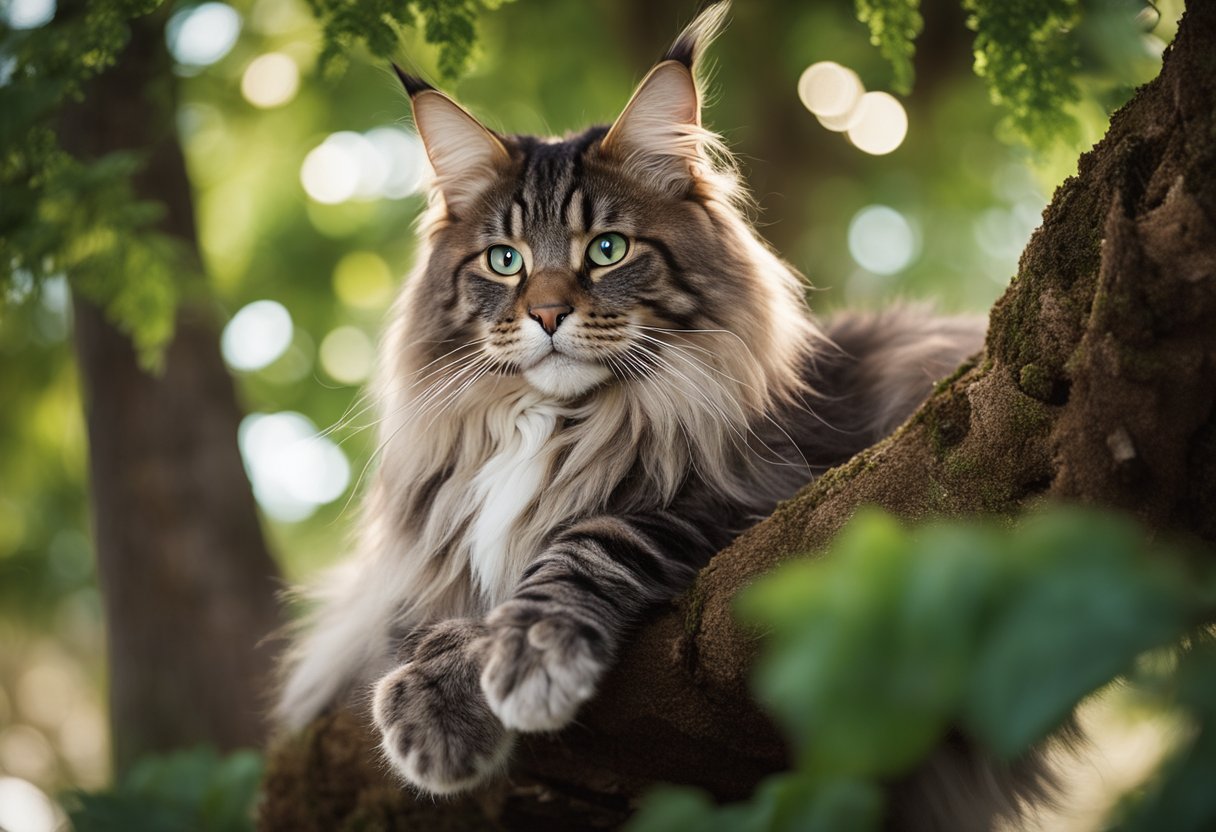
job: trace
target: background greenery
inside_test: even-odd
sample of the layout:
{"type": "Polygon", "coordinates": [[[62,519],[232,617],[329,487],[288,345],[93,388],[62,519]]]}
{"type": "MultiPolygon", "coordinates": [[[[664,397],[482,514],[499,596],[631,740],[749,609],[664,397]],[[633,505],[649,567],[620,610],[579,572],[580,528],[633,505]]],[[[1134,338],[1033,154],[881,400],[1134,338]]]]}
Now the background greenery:
{"type": "MultiPolygon", "coordinates": [[[[1216,576],[1209,567],[1192,566],[1168,545],[1148,543],[1143,532],[1127,521],[1077,508],[1056,510],[1024,518],[1014,528],[974,523],[932,524],[909,530],[880,512],[855,516],[822,557],[787,563],[752,586],[738,599],[739,615],[765,637],[766,648],[753,680],[757,696],[783,728],[792,745],[795,770],[766,780],[748,802],[719,808],[690,788],[655,792],[630,828],[634,832],[710,832],[714,830],[877,830],[883,828],[883,784],[913,771],[954,730],[982,744],[1004,761],[1013,761],[1064,725],[1079,703],[1102,689],[1126,709],[1168,710],[1180,720],[1173,730],[1178,746],[1159,780],[1127,794],[1101,828],[1128,830],[1202,830],[1216,824],[1216,795],[1203,784],[1216,768],[1212,738],[1216,648],[1209,626],[1216,616],[1216,576]]],[[[1046,814],[1041,829],[1070,828],[1079,818],[1046,814]]],[[[1076,799],[1069,774],[1063,779],[1067,805],[1076,799]]],[[[1069,757],[1068,743],[1057,743],[1059,759],[1069,757]]]]}
{"type": "MultiPolygon", "coordinates": [[[[407,104],[384,62],[388,52],[436,80],[494,127],[509,132],[560,132],[611,118],[696,4],[559,0],[370,2],[259,0],[233,2],[240,35],[215,61],[175,65],[181,95],[178,120],[194,191],[203,262],[194,264],[148,228],[158,209],[131,201],[126,178],[140,160],[126,156],[83,167],[61,153],[48,115],[123,48],[126,19],[156,9],[156,2],[63,2],[47,23],[29,27],[30,0],[4,0],[0,21],[0,395],[0,771],[54,792],[109,783],[100,612],[88,536],[83,429],[71,350],[68,278],[86,270],[95,277],[72,287],[102,301],[133,336],[154,369],[184,269],[204,274],[206,295],[224,320],[254,301],[275,300],[291,314],[291,346],[265,368],[237,373],[248,413],[299,413],[338,441],[352,473],[344,493],[291,521],[268,514],[264,521],[284,572],[293,579],[339,556],[351,522],[350,498],[374,448],[366,415],[343,421],[360,394],[358,380],[321,360],[321,347],[336,330],[375,340],[394,287],[412,264],[412,226],[422,197],[355,199],[328,206],[308,197],[300,170],[309,154],[334,133],[406,125],[407,104]],[[268,53],[286,54],[300,71],[299,89],[277,107],[255,107],[241,88],[252,62],[268,53]]],[[[739,153],[757,196],[763,233],[813,282],[816,310],[924,298],[950,310],[984,310],[1000,294],[1052,188],[1071,171],[1078,152],[1103,132],[1109,111],[1159,66],[1160,50],[1172,35],[1181,2],[1157,2],[1157,12],[1123,0],[1039,0],[1019,5],[990,0],[895,2],[737,2],[730,30],[713,52],[715,69],[707,119],[739,153]],[[821,127],[800,102],[795,88],[802,69],[818,60],[835,60],[857,71],[868,89],[907,92],[908,139],[890,156],[868,156],[821,127]],[[891,275],[865,269],[850,250],[850,226],[872,205],[898,211],[911,235],[911,258],[891,275]],[[920,51],[913,64],[905,37],[923,26],[920,51]]],[[[199,4],[176,3],[173,13],[186,15],[199,4]]]]}

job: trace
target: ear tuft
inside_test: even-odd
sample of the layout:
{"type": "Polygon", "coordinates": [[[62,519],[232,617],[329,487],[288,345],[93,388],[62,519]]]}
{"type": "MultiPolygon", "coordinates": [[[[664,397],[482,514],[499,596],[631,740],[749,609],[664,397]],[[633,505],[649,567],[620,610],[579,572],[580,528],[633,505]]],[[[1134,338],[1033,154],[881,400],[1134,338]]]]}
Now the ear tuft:
{"type": "Polygon", "coordinates": [[[729,7],[727,0],[718,0],[703,5],[697,16],[682,32],[660,62],[646,76],[603,140],[601,147],[621,160],[639,177],[672,194],[685,192],[698,177],[703,177],[716,168],[711,153],[718,143],[717,137],[701,127],[700,98],[696,77],[702,54],[724,23],[729,7]]]}
{"type": "Polygon", "coordinates": [[[659,62],[676,61],[682,64],[691,72],[695,71],[700,59],[706,48],[723,28],[730,6],[729,0],[707,0],[701,7],[693,21],[684,29],[659,62]]]}
{"type": "Polygon", "coordinates": [[[411,98],[421,92],[435,89],[431,84],[419,77],[405,72],[400,66],[393,61],[392,68],[404,87],[407,93],[411,98]]]}

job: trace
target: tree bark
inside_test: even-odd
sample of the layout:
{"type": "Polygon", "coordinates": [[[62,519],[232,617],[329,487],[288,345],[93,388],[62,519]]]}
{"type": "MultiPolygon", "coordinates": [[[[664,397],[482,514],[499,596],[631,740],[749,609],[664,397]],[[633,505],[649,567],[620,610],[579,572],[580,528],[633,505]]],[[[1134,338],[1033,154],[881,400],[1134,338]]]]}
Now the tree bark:
{"type": "Polygon", "coordinates": [[[557,737],[525,737],[510,784],[448,803],[416,802],[390,782],[359,714],[337,713],[321,719],[302,735],[283,740],[272,753],[262,820],[263,829],[428,828],[609,828],[622,822],[645,787],[664,781],[697,785],[726,800],[748,794],[762,776],[785,766],[785,751],[775,731],[752,704],[746,681],[756,642],[734,624],[730,603],[740,589],[784,560],[821,549],[861,505],[877,505],[902,517],[1014,515],[1047,498],[1098,504],[1132,512],[1151,525],[1216,544],[1216,279],[1216,4],[1192,0],[1159,76],[1114,116],[1106,138],[1079,160],[1079,173],[1060,186],[1021,259],[1018,276],[992,311],[986,350],[952,376],[897,433],[814,482],[714,558],[687,594],[654,615],[578,722],[557,737]]]}
{"type": "MultiPolygon", "coordinates": [[[[141,369],[131,344],[91,302],[75,298],[75,343],[82,382],[89,442],[90,482],[95,544],[107,632],[111,724],[117,769],[122,770],[141,754],[205,743],[224,749],[259,745],[265,736],[262,715],[272,656],[262,643],[277,625],[277,570],[265,547],[250,487],[237,450],[238,409],[233,386],[219,355],[217,333],[207,308],[195,300],[184,304],[162,373],[154,376],[141,369]]],[[[86,160],[125,150],[147,154],[147,164],[134,181],[137,195],[165,207],[161,229],[197,253],[190,186],[174,126],[174,78],[164,44],[163,14],[134,22],[132,39],[119,64],[90,83],[83,101],[65,111],[61,129],[64,148],[86,160]]],[[[193,278],[183,276],[183,296],[202,295],[193,278]]]]}

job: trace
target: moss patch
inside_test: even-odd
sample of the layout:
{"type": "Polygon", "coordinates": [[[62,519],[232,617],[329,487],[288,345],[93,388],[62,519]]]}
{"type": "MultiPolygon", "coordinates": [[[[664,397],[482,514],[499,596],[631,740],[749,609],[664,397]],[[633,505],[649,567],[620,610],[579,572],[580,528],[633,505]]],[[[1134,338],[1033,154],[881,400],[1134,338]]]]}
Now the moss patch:
{"type": "Polygon", "coordinates": [[[1049,400],[1052,394],[1053,378],[1041,365],[1030,363],[1023,366],[1019,374],[1019,387],[1027,395],[1044,402],[1049,400]]]}

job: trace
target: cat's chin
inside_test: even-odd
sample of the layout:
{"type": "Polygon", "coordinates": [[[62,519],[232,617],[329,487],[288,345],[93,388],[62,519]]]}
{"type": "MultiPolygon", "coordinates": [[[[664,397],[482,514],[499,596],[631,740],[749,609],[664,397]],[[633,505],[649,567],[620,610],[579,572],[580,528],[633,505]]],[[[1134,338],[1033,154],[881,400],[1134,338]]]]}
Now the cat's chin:
{"type": "Polygon", "coordinates": [[[572,399],[584,394],[612,378],[612,373],[607,367],[554,352],[523,372],[523,376],[534,388],[543,393],[561,399],[572,399]]]}

